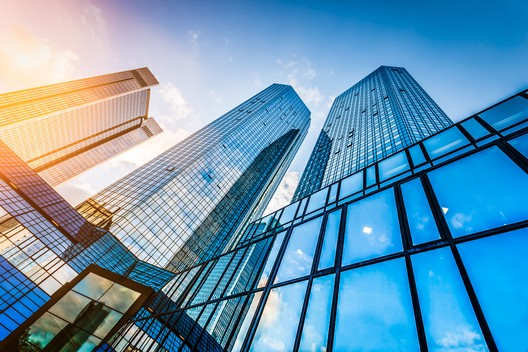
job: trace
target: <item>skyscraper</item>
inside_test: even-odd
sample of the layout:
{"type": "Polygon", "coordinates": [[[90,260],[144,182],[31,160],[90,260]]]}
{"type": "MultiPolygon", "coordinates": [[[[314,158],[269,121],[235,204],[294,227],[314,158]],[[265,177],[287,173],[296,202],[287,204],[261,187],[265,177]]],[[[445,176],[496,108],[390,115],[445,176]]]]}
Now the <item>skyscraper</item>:
{"type": "Polygon", "coordinates": [[[405,148],[451,125],[452,121],[446,115],[404,68],[398,67],[381,66],[335,99],[295,193],[294,201],[311,193],[405,148]]]}
{"type": "Polygon", "coordinates": [[[153,264],[175,271],[191,266],[219,254],[237,238],[233,238],[248,221],[261,215],[305,136],[310,122],[308,109],[290,86],[274,84],[222,116],[140,168],[111,185],[77,207],[88,218],[94,219],[93,214],[107,214],[92,223],[98,226],[107,228],[141,259],[153,264]]]}
{"type": "Polygon", "coordinates": [[[232,351],[459,350],[522,351],[528,348],[524,322],[528,315],[527,258],[528,235],[528,91],[523,91],[412,145],[248,225],[240,238],[221,255],[181,272],[108,342],[118,351],[225,351],[232,351]]]}
{"type": "Polygon", "coordinates": [[[153,119],[148,117],[150,88],[159,84],[147,67],[137,69],[40,87],[13,92],[0,95],[0,139],[14,151],[49,183],[53,186],[63,182],[96,165],[136,145],[161,132],[161,129],[153,119]]]}

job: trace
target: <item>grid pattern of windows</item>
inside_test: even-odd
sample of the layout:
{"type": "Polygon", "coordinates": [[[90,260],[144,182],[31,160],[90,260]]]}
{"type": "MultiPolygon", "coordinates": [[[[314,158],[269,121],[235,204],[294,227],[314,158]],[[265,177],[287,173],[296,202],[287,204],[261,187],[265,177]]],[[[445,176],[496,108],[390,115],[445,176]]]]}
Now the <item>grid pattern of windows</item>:
{"type": "Polygon", "coordinates": [[[335,99],[322,130],[294,196],[294,200],[299,199],[359,170],[451,125],[451,121],[404,68],[382,66],[335,99]]]}
{"type": "Polygon", "coordinates": [[[516,108],[494,120],[501,128],[494,128],[486,119],[503,106],[504,102],[459,123],[365,169],[249,225],[238,243],[223,255],[181,272],[137,315],[112,338],[110,343],[118,352],[133,348],[142,352],[165,350],[184,351],[263,350],[270,351],[293,350],[525,350],[528,346],[523,328],[528,312],[525,303],[528,299],[527,276],[523,270],[528,264],[525,249],[528,245],[528,160],[523,143],[528,135],[528,93],[517,94],[516,108]]]}
{"type": "Polygon", "coordinates": [[[145,140],[136,133],[126,134],[141,127],[148,116],[148,104],[151,86],[158,84],[154,77],[147,68],[122,72],[4,94],[0,95],[0,139],[5,143],[36,171],[46,170],[46,179],[56,185],[125,150],[145,140]],[[89,159],[90,163],[75,161],[67,162],[84,154],[80,159],[89,159]],[[97,152],[89,154],[90,148],[98,148],[97,152]]]}
{"type": "Polygon", "coordinates": [[[100,192],[78,208],[82,213],[91,214],[90,204],[100,204],[113,215],[109,230],[121,240],[139,258],[153,264],[175,270],[191,265],[220,253],[235,233],[250,220],[260,216],[301,143],[308,129],[310,113],[291,86],[274,84],[222,116],[153,160],[100,192]]]}

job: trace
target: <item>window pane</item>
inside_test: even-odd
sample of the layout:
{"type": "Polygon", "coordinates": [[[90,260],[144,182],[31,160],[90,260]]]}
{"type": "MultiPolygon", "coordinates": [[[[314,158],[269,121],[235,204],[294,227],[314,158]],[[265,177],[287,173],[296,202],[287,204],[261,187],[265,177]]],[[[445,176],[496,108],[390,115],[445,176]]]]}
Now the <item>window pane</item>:
{"type": "Polygon", "coordinates": [[[280,221],[283,225],[284,224],[292,220],[293,220],[294,217],[299,203],[297,202],[290,205],[285,208],[284,209],[280,219],[280,221]]]}
{"type": "Polygon", "coordinates": [[[459,250],[488,323],[500,351],[528,351],[528,340],[526,336],[526,328],[528,320],[528,267],[528,259],[526,252],[528,245],[528,228],[469,242],[458,245],[459,250]]]}
{"type": "Polygon", "coordinates": [[[527,158],[528,158],[528,133],[523,135],[509,141],[509,143],[527,158]]]}
{"type": "Polygon", "coordinates": [[[348,206],[343,255],[343,265],[346,265],[400,251],[402,250],[402,245],[395,203],[394,192],[391,188],[351,204],[348,206]]]}
{"type": "Polygon", "coordinates": [[[485,342],[453,257],[448,247],[411,256],[412,261],[428,346],[430,350],[437,351],[451,350],[462,351],[478,351],[487,350],[485,342]]]}
{"type": "Polygon", "coordinates": [[[72,289],[92,299],[97,300],[112,286],[113,282],[109,280],[95,274],[90,273],[85,277],[72,289]]]}
{"type": "Polygon", "coordinates": [[[418,178],[401,185],[401,189],[404,201],[405,209],[412,238],[413,243],[415,245],[439,239],[440,237],[424,191],[420,179],[418,178]]]}
{"type": "Polygon", "coordinates": [[[405,171],[409,170],[410,166],[409,166],[405,152],[400,152],[380,162],[379,162],[378,166],[380,181],[382,181],[397,175],[405,171]]]}
{"type": "Polygon", "coordinates": [[[481,118],[497,130],[501,130],[514,124],[521,121],[528,116],[528,100],[518,96],[517,96],[483,113],[479,114],[481,118]]]}
{"type": "Polygon", "coordinates": [[[333,349],[337,351],[404,351],[419,350],[413,310],[404,260],[402,258],[341,272],[333,349]]]}
{"type": "Polygon", "coordinates": [[[267,284],[270,274],[283,241],[286,233],[286,230],[276,235],[275,241],[271,250],[260,278],[257,287],[263,287],[267,284]]]}
{"type": "Polygon", "coordinates": [[[428,173],[432,185],[452,234],[455,237],[486,230],[528,219],[528,209],[526,201],[528,197],[528,175],[496,147],[492,147],[428,173]]]}
{"type": "Polygon", "coordinates": [[[306,290],[307,280],[297,283],[273,289],[270,292],[251,346],[251,351],[291,351],[293,347],[306,290]]]}
{"type": "Polygon", "coordinates": [[[416,145],[412,147],[408,149],[408,150],[410,154],[414,165],[416,166],[426,162],[425,156],[424,156],[422,151],[419,145],[416,145]]]}
{"type": "Polygon", "coordinates": [[[337,193],[338,183],[336,183],[331,186],[330,191],[328,202],[329,204],[334,202],[336,201],[337,193]]]}
{"type": "Polygon", "coordinates": [[[368,187],[376,183],[376,176],[375,169],[375,165],[372,166],[366,169],[366,186],[368,187]]]}
{"type": "Polygon", "coordinates": [[[140,293],[123,286],[116,283],[104,294],[100,301],[104,302],[108,306],[121,312],[121,313],[125,313],[139,297],[140,293]]]}
{"type": "Polygon", "coordinates": [[[67,321],[72,324],[78,316],[92,301],[84,296],[79,294],[72,291],[70,291],[65,295],[56,303],[48,311],[67,321]]]}
{"type": "Polygon", "coordinates": [[[232,352],[238,352],[241,348],[252,321],[254,315],[263,292],[257,292],[251,295],[247,304],[250,305],[248,310],[246,314],[243,318],[242,324],[236,338],[233,348],[232,352]]]}
{"type": "Polygon", "coordinates": [[[425,140],[423,144],[432,160],[443,155],[461,147],[465,145],[469,144],[469,142],[466,138],[460,131],[457,127],[454,126],[432,137],[425,140]]]}
{"type": "Polygon", "coordinates": [[[277,275],[276,282],[282,282],[302,276],[310,274],[314,255],[320,230],[322,220],[321,216],[293,228],[290,239],[279,268],[277,275]]]}
{"type": "Polygon", "coordinates": [[[469,133],[476,140],[481,138],[489,134],[489,131],[485,128],[476,120],[472,118],[472,119],[466,121],[461,124],[469,133]]]}
{"type": "Polygon", "coordinates": [[[339,231],[339,227],[341,216],[341,210],[339,210],[328,214],[325,232],[319,261],[318,266],[318,270],[329,268],[334,266],[338,235],[339,231]]]}
{"type": "Polygon", "coordinates": [[[332,296],[334,284],[334,274],[314,279],[312,285],[301,338],[299,351],[326,351],[330,316],[332,301],[332,296]]]}
{"type": "Polygon", "coordinates": [[[67,322],[47,312],[46,312],[34,323],[31,325],[27,334],[24,338],[25,339],[33,344],[41,347],[45,347],[59,332],[65,328],[68,324],[67,322]]]}
{"type": "Polygon", "coordinates": [[[363,172],[361,171],[357,173],[346,178],[341,181],[340,198],[341,199],[358,192],[363,189],[363,172]]]}
{"type": "Polygon", "coordinates": [[[315,193],[310,196],[309,201],[306,212],[307,214],[315,210],[322,208],[325,204],[328,191],[328,187],[324,189],[319,191],[315,193]]]}

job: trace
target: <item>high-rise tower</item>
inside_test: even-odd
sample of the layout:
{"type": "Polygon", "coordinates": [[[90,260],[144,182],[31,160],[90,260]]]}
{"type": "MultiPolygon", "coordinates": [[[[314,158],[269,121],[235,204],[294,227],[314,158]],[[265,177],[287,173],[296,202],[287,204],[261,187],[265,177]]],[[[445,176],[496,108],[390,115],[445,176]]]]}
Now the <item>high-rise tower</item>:
{"type": "Polygon", "coordinates": [[[96,226],[107,228],[141,259],[153,264],[175,270],[181,269],[221,253],[241,227],[250,219],[261,215],[307,132],[311,114],[291,86],[274,84],[222,116],[150,162],[100,192],[77,208],[88,218],[95,219],[94,214],[107,214],[93,222],[96,226]]]}
{"type": "Polygon", "coordinates": [[[53,186],[63,182],[100,163],[146,140],[162,131],[156,121],[148,117],[150,88],[158,84],[157,80],[147,68],[137,69],[13,92],[0,95],[0,139],[5,143],[47,181],[53,186]]]}
{"type": "Polygon", "coordinates": [[[404,68],[398,67],[381,66],[335,99],[295,193],[294,200],[299,199],[328,185],[425,138],[451,125],[452,121],[446,115],[404,68]]]}

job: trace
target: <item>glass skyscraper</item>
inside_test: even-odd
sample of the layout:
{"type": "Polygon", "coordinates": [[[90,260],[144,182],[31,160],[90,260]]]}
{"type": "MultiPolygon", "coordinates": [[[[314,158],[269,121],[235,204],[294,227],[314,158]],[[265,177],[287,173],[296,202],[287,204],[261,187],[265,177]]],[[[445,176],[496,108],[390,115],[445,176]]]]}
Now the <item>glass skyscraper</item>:
{"type": "Polygon", "coordinates": [[[157,134],[162,131],[154,119],[148,117],[150,89],[159,83],[147,67],[131,70],[8,93],[0,94],[0,139],[6,144],[46,180],[53,187],[119,154],[157,134]]]}
{"type": "Polygon", "coordinates": [[[119,180],[80,205],[77,209],[88,218],[99,213],[102,206],[106,215],[92,222],[97,226],[106,228],[116,236],[139,258],[153,264],[175,271],[195,264],[219,254],[234,240],[233,236],[251,219],[258,218],[264,210],[306,134],[310,123],[310,113],[291,86],[274,84],[225,114],[142,167],[119,180]]]}
{"type": "Polygon", "coordinates": [[[528,243],[528,91],[523,91],[370,165],[248,225],[241,236],[220,256],[180,272],[123,327],[108,342],[107,351],[340,351],[405,350],[524,351],[528,346],[524,325],[528,316],[528,285],[526,248],[528,243]]]}
{"type": "Polygon", "coordinates": [[[359,170],[401,150],[451,125],[452,121],[447,116],[405,69],[400,67],[381,66],[335,99],[295,193],[294,200],[299,199],[359,170]]]}

